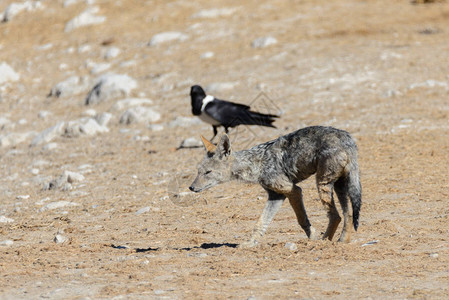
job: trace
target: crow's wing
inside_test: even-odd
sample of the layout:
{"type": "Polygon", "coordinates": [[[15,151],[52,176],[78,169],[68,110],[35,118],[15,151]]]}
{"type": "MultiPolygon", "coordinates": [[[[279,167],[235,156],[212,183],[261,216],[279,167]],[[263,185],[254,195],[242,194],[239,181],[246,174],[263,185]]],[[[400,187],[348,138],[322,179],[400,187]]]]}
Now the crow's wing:
{"type": "Polygon", "coordinates": [[[246,105],[215,99],[205,107],[205,112],[211,117],[216,120],[225,127],[234,127],[242,124],[249,125],[259,125],[264,126],[275,127],[271,124],[276,116],[271,115],[267,115],[255,112],[250,111],[250,107],[246,105]]]}

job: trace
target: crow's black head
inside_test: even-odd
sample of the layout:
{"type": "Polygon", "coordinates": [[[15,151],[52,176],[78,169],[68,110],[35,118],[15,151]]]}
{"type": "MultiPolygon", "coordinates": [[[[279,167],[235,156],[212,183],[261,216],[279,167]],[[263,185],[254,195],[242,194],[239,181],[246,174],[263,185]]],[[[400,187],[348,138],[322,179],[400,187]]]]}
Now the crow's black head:
{"type": "Polygon", "coordinates": [[[202,102],[206,95],[202,87],[198,85],[195,85],[191,87],[191,91],[190,93],[191,99],[192,111],[193,115],[200,115],[201,113],[202,102]]]}

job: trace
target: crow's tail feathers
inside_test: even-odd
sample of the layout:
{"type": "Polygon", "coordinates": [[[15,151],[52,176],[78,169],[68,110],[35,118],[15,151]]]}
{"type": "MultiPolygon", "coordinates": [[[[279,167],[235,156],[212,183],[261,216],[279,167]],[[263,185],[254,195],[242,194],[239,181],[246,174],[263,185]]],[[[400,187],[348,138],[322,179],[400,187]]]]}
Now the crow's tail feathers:
{"type": "Polygon", "coordinates": [[[240,120],[242,124],[249,125],[256,125],[270,127],[277,128],[272,124],[275,120],[275,119],[279,117],[279,116],[271,114],[265,114],[251,111],[247,110],[249,111],[246,111],[246,115],[240,120]]]}

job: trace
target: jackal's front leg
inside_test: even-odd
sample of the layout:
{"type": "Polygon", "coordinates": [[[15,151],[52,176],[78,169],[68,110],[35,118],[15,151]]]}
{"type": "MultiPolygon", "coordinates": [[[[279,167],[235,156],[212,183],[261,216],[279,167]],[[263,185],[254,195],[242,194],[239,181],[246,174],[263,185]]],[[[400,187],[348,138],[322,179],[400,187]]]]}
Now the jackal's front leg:
{"type": "Polygon", "coordinates": [[[269,193],[269,198],[261,215],[253,231],[253,233],[249,241],[239,245],[239,247],[245,248],[252,247],[257,245],[258,239],[263,236],[268,226],[282,205],[284,200],[285,200],[285,196],[278,194],[273,193],[269,193]]]}

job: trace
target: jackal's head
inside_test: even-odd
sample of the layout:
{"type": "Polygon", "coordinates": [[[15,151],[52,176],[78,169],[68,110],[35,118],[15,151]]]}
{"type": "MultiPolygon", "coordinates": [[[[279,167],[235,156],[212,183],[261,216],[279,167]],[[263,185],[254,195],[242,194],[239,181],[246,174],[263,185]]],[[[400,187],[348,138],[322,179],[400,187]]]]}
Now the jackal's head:
{"type": "Polygon", "coordinates": [[[230,158],[231,154],[231,148],[230,141],[227,135],[223,134],[217,146],[216,146],[202,136],[201,137],[206,150],[206,155],[198,168],[198,174],[196,178],[189,188],[192,191],[199,192],[212,187],[218,184],[229,181],[231,178],[231,162],[230,158]]]}

